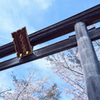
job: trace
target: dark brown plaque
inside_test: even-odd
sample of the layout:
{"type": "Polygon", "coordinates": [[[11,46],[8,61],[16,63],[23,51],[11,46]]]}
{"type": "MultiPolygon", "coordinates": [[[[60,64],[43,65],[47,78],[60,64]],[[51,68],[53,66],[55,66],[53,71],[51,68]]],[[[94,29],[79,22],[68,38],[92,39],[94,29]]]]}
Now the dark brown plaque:
{"type": "Polygon", "coordinates": [[[29,40],[26,29],[25,27],[23,28],[22,29],[17,31],[18,32],[13,32],[12,35],[13,39],[14,38],[13,42],[15,46],[15,50],[17,53],[17,57],[19,58],[23,58],[25,56],[29,55],[33,53],[32,50],[29,40]]]}

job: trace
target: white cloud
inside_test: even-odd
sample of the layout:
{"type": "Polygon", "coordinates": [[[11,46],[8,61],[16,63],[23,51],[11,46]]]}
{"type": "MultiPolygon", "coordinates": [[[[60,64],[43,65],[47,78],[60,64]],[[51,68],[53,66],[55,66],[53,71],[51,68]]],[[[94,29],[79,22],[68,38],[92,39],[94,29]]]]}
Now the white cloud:
{"type": "Polygon", "coordinates": [[[51,6],[54,0],[34,0],[38,3],[39,7],[41,7],[42,9],[46,9],[50,6],[51,6]]]}
{"type": "Polygon", "coordinates": [[[5,87],[9,88],[12,87],[12,81],[11,72],[14,70],[12,68],[7,70],[1,71],[0,72],[0,87],[4,87],[7,88],[5,87]]]}
{"type": "Polygon", "coordinates": [[[46,68],[51,67],[50,63],[48,62],[43,58],[40,59],[36,60],[33,62],[33,63],[40,68],[44,69],[48,69],[46,68]]]}
{"type": "Polygon", "coordinates": [[[47,10],[47,9],[51,4],[52,6],[52,4],[54,0],[35,0],[29,1],[31,0],[24,0],[26,1],[22,0],[13,1],[11,0],[1,0],[0,3],[0,35],[6,36],[7,38],[11,38],[11,33],[25,26],[26,26],[26,27],[28,34],[33,33],[35,31],[34,27],[34,20],[37,20],[38,22],[38,19],[41,19],[41,16],[39,16],[39,12],[41,12],[45,10],[47,10]],[[33,20],[33,23],[30,22],[32,22],[33,20]],[[4,33],[6,34],[1,34],[4,33]]]}
{"type": "Polygon", "coordinates": [[[30,0],[24,0],[26,1],[22,0],[17,0],[20,5],[20,6],[25,7],[23,6],[28,6],[30,2],[30,0]]]}

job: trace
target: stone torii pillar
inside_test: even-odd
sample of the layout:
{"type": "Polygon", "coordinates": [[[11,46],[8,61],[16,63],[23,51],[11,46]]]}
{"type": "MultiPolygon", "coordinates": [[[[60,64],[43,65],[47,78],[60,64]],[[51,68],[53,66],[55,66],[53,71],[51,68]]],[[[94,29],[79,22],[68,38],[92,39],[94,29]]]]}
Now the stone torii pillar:
{"type": "Polygon", "coordinates": [[[85,82],[87,91],[87,93],[89,100],[100,100],[100,65],[95,52],[91,41],[89,37],[89,35],[87,29],[87,28],[84,22],[79,22],[75,24],[75,29],[77,41],[79,54],[81,63],[83,69],[85,82]]]}

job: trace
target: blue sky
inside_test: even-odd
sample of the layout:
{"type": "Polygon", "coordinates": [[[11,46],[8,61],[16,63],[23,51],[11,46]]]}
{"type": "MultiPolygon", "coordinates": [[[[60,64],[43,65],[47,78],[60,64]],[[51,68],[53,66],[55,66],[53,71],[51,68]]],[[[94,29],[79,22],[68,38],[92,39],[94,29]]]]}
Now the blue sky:
{"type": "MultiPolygon", "coordinates": [[[[51,25],[67,18],[78,13],[83,11],[96,5],[100,3],[100,0],[0,0],[0,46],[13,41],[13,38],[11,37],[11,33],[17,30],[22,28],[22,27],[26,26],[28,34],[30,34],[41,29],[51,25]]],[[[18,78],[23,78],[23,74],[25,76],[27,76],[28,72],[27,70],[33,70],[31,69],[36,68],[39,70],[36,74],[37,77],[41,76],[52,75],[52,73],[50,69],[51,66],[46,65],[46,61],[44,59],[41,59],[34,61],[18,66],[0,72],[0,86],[12,87],[12,80],[11,76],[12,70],[18,78]],[[47,68],[48,67],[50,68],[47,68]]],[[[56,76],[51,79],[52,84],[53,83],[58,83],[59,86],[65,85],[62,80],[59,79],[58,76],[56,76]]],[[[66,96],[63,92],[62,96],[62,100],[71,100],[70,96],[66,96]]],[[[16,54],[13,54],[15,55],[4,57],[6,58],[0,59],[0,62],[4,60],[6,60],[16,56],[16,54]]],[[[50,41],[45,44],[35,46],[35,49],[39,48],[48,44],[52,43],[52,41],[50,41]]],[[[65,36],[60,39],[64,38],[63,39],[67,38],[67,35],[65,38],[65,36]]],[[[58,41],[60,38],[57,40],[58,41]]]]}

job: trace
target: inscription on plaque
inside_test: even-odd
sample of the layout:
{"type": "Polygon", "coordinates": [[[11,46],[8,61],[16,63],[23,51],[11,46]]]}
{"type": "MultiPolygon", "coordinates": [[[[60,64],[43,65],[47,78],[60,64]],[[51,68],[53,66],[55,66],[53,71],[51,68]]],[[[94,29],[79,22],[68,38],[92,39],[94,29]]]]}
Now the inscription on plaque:
{"type": "Polygon", "coordinates": [[[12,35],[13,39],[14,38],[13,42],[15,46],[15,51],[17,52],[17,56],[18,58],[22,58],[29,55],[33,53],[32,50],[29,39],[27,33],[25,26],[24,28],[21,28],[23,29],[16,31],[18,32],[13,32],[12,35]]]}

